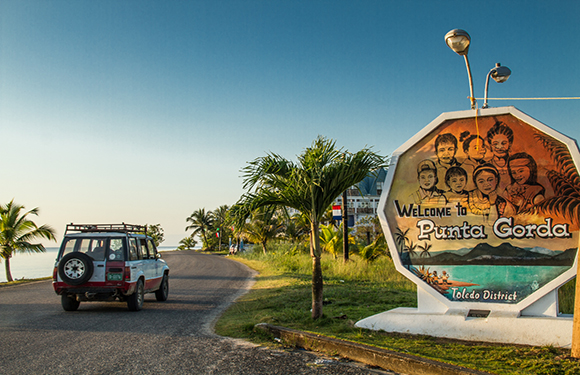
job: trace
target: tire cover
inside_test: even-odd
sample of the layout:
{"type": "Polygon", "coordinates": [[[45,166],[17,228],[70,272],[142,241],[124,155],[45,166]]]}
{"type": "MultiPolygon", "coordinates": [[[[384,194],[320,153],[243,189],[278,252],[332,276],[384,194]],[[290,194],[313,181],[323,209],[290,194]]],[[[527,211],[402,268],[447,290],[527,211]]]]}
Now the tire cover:
{"type": "Polygon", "coordinates": [[[87,254],[79,252],[73,252],[65,255],[60,261],[58,267],[58,273],[64,283],[71,285],[80,285],[86,283],[92,276],[94,269],[93,261],[87,254]]]}

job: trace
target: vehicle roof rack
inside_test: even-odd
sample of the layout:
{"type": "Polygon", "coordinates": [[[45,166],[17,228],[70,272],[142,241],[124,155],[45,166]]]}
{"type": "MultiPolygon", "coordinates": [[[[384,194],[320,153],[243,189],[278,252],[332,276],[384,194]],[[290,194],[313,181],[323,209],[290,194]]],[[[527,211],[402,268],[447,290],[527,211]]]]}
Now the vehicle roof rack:
{"type": "Polygon", "coordinates": [[[134,233],[147,233],[147,225],[136,225],[123,223],[119,224],[77,224],[71,223],[66,226],[65,234],[71,231],[80,232],[111,232],[134,233]]]}

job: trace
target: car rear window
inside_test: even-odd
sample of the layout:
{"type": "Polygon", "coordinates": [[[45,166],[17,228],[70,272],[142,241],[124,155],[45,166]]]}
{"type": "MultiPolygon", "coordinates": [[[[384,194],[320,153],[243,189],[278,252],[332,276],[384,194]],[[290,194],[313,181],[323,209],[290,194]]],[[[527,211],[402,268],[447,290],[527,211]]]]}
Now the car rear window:
{"type": "Polygon", "coordinates": [[[86,254],[96,261],[104,261],[105,259],[114,260],[125,260],[125,242],[123,238],[96,238],[85,237],[81,238],[66,238],[62,246],[63,250],[61,255],[61,259],[65,255],[74,251],[81,252],[86,254]]]}
{"type": "Polygon", "coordinates": [[[125,249],[124,251],[125,246],[124,245],[125,241],[121,238],[111,238],[109,241],[109,246],[108,259],[117,261],[121,260],[125,261],[125,249]]]}

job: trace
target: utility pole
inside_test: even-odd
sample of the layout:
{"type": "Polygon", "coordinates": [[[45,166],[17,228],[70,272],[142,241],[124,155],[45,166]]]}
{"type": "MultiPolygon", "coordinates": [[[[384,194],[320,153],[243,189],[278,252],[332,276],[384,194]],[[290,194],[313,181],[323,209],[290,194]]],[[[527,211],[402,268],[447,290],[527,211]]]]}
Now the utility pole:
{"type": "Polygon", "coordinates": [[[342,195],[342,206],[341,208],[342,212],[343,234],[343,244],[344,264],[349,260],[349,254],[348,231],[348,212],[347,195],[347,191],[345,190],[342,195]]]}

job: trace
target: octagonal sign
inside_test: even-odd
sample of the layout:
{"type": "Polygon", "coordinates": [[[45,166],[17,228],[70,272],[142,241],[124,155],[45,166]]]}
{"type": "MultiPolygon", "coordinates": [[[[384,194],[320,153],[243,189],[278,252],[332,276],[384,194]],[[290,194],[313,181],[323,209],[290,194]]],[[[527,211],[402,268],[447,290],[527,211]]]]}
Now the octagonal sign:
{"type": "Polygon", "coordinates": [[[448,307],[472,305],[495,310],[523,310],[573,277],[576,271],[580,201],[580,179],[576,166],[580,156],[576,142],[512,107],[504,107],[474,111],[444,113],[396,151],[386,180],[386,190],[381,199],[379,213],[393,259],[397,269],[421,289],[448,307]]]}

